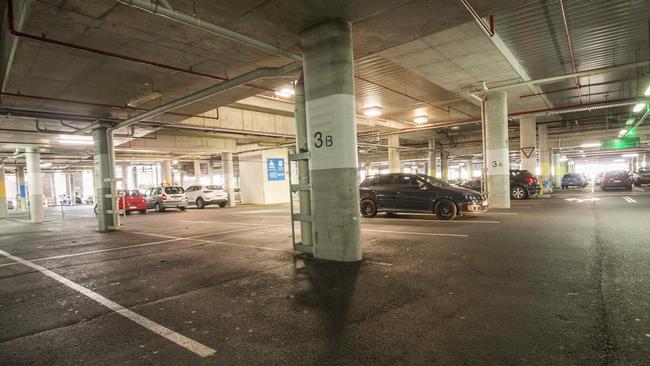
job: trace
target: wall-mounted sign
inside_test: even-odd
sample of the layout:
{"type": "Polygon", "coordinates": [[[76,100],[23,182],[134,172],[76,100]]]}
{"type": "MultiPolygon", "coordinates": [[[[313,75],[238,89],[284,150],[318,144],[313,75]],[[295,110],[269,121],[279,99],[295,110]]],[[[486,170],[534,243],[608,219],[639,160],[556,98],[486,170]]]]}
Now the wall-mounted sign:
{"type": "Polygon", "coordinates": [[[285,180],[285,158],[267,158],[267,177],[268,181],[281,181],[285,180]]]}

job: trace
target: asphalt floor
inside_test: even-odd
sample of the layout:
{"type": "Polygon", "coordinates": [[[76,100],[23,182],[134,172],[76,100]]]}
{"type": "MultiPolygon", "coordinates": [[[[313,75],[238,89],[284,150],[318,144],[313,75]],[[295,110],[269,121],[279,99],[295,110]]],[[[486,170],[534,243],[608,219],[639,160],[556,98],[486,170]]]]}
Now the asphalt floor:
{"type": "Polygon", "coordinates": [[[18,214],[0,222],[0,365],[646,365],[650,363],[650,187],[645,187],[629,192],[594,192],[590,187],[556,192],[551,197],[512,202],[512,209],[463,216],[453,221],[438,221],[431,215],[401,215],[361,220],[364,260],[356,264],[321,261],[291,251],[291,232],[287,205],[247,206],[128,215],[124,232],[98,233],[91,206],[47,209],[46,222],[35,226],[18,214]]]}

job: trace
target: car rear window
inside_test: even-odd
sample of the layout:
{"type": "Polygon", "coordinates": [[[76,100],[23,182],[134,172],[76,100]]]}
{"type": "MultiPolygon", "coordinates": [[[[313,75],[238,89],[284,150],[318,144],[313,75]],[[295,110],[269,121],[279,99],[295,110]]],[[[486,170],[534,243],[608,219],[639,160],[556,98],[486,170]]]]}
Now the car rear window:
{"type": "Polygon", "coordinates": [[[165,187],[165,193],[170,194],[180,194],[184,193],[184,189],[181,187],[165,187]]]}
{"type": "Polygon", "coordinates": [[[137,197],[142,196],[142,193],[141,192],[137,190],[134,190],[126,193],[128,194],[126,195],[130,195],[132,197],[137,197]]]}
{"type": "Polygon", "coordinates": [[[207,188],[205,189],[214,190],[223,190],[222,186],[218,185],[209,185],[205,187],[207,188]]]}
{"type": "Polygon", "coordinates": [[[620,178],[627,177],[628,175],[628,173],[624,171],[615,171],[606,173],[607,178],[608,177],[615,178],[620,178]]]}

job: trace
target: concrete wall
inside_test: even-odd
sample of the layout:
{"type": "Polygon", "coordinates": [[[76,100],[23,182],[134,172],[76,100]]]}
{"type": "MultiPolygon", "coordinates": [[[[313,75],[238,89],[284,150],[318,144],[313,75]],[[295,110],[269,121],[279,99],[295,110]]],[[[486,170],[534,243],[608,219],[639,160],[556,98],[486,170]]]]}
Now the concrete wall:
{"type": "Polygon", "coordinates": [[[248,153],[243,153],[239,155],[239,164],[241,195],[242,203],[255,204],[264,204],[285,203],[289,202],[289,170],[288,153],[287,149],[279,148],[278,149],[266,150],[248,153]],[[270,181],[268,178],[267,161],[272,158],[279,158],[284,159],[284,164],[285,176],[284,180],[270,181]]]}

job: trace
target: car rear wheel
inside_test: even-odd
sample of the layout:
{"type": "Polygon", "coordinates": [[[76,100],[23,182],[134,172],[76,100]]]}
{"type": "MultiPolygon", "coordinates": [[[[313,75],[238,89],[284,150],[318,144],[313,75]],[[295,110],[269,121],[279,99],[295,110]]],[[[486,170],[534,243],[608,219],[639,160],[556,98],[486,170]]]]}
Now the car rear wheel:
{"type": "Polygon", "coordinates": [[[226,206],[227,202],[223,202],[218,204],[219,207],[224,208],[226,206]]]}
{"type": "Polygon", "coordinates": [[[366,199],[361,201],[360,210],[363,217],[370,218],[375,217],[377,214],[377,208],[375,202],[369,199],[366,199]]]}
{"type": "Polygon", "coordinates": [[[155,206],[155,211],[158,212],[164,212],[165,208],[164,207],[159,204],[161,203],[156,203],[155,206]]]}
{"type": "Polygon", "coordinates": [[[434,212],[438,219],[443,220],[450,220],[455,218],[458,210],[456,204],[452,201],[448,199],[441,199],[436,203],[434,208],[434,212]]]}
{"type": "Polygon", "coordinates": [[[138,211],[142,214],[147,214],[147,210],[145,209],[138,211]]]}
{"type": "Polygon", "coordinates": [[[181,211],[185,211],[186,209],[186,207],[184,206],[180,207],[177,208],[181,211]]]}
{"type": "Polygon", "coordinates": [[[196,205],[198,209],[202,209],[205,208],[205,202],[200,196],[196,201],[196,205]]]}
{"type": "Polygon", "coordinates": [[[515,199],[516,200],[521,200],[526,198],[527,197],[527,193],[525,189],[523,187],[519,186],[515,186],[511,188],[511,198],[515,199]]]}

